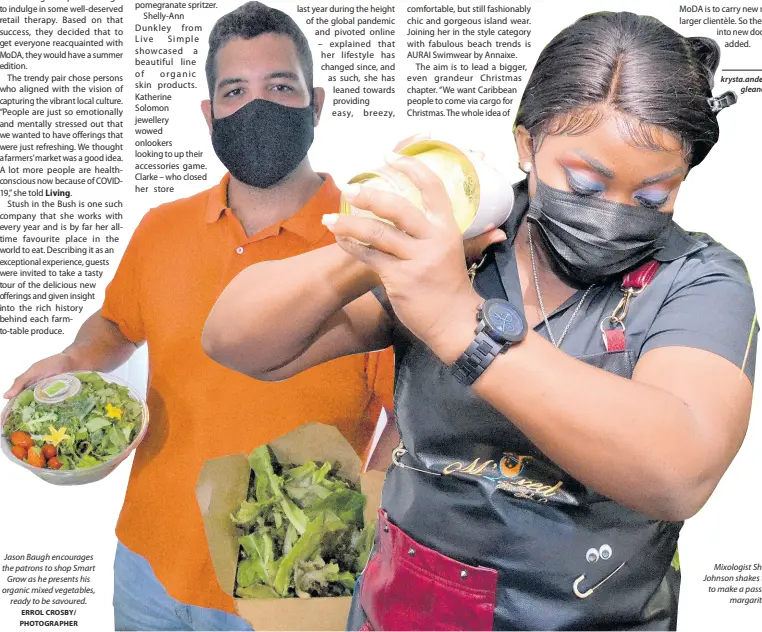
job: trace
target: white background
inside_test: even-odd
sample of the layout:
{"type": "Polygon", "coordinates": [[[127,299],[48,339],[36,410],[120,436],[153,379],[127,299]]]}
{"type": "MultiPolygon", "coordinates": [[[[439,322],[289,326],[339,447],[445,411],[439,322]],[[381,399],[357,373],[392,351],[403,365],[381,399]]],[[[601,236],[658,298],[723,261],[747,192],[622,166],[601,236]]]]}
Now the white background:
{"type": "MultiPolygon", "coordinates": [[[[87,553],[96,555],[95,597],[88,596],[89,607],[80,608],[79,630],[98,632],[111,628],[112,561],[116,544],[114,529],[126,486],[131,459],[104,481],[82,487],[54,488],[4,459],[0,460],[0,479],[3,489],[3,508],[0,520],[0,558],[17,553],[87,553]]],[[[679,619],[679,630],[754,629],[762,618],[762,605],[729,605],[727,594],[708,594],[703,576],[712,572],[715,563],[762,563],[758,488],[762,434],[760,427],[760,403],[756,402],[745,444],[706,506],[684,526],[679,544],[683,573],[679,619]]],[[[682,187],[676,208],[676,220],[686,229],[706,232],[743,257],[757,288],[762,275],[762,253],[757,232],[759,205],[758,149],[761,139],[759,117],[762,95],[748,94],[720,115],[721,139],[705,161],[690,176],[682,187]]],[[[511,133],[512,119],[446,120],[432,127],[428,119],[406,120],[403,107],[392,121],[337,120],[326,111],[310,155],[314,169],[331,173],[339,183],[365,168],[379,164],[381,155],[399,139],[427,128],[435,135],[484,152],[518,179],[520,175],[511,133]]],[[[559,30],[584,13],[597,10],[629,10],[656,16],[683,34],[713,36],[715,26],[679,27],[678,2],[573,2],[550,0],[527,2],[531,7],[533,49],[523,59],[530,69],[542,46],[559,30]]],[[[172,121],[165,133],[186,147],[204,150],[209,167],[209,186],[220,178],[224,170],[214,158],[198,103],[206,96],[202,79],[195,94],[177,94],[172,104],[172,121]]],[[[0,338],[0,386],[7,385],[32,362],[68,345],[76,329],[71,327],[69,335],[45,339],[0,338]]],[[[141,215],[151,206],[196,192],[205,186],[181,183],[171,198],[135,194],[130,170],[119,195],[126,205],[122,248],[141,215]]],[[[762,68],[762,37],[757,37],[747,49],[724,48],[721,68],[762,68]]],[[[237,0],[218,0],[219,10],[203,12],[205,29],[200,42],[197,68],[201,79],[209,29],[217,17],[241,3],[237,0]]],[[[145,354],[141,352],[116,374],[139,386],[145,383],[145,354]]],[[[0,630],[18,629],[20,606],[9,607],[7,595],[0,595],[0,630]]],[[[131,98],[133,67],[130,60],[114,65],[128,80],[127,99],[131,98]]],[[[284,9],[302,24],[306,14],[296,14],[294,2],[269,2],[284,9]]],[[[98,308],[110,271],[99,285],[98,299],[85,308],[85,316],[98,308]]],[[[397,32],[406,33],[404,4],[397,4],[397,32]]],[[[314,46],[316,86],[326,83],[314,46]]],[[[133,25],[125,26],[126,53],[133,49],[133,25]]],[[[405,90],[404,71],[398,72],[397,92],[405,90]]],[[[397,49],[398,67],[405,68],[401,47],[397,49]]],[[[132,160],[131,137],[126,138],[128,162],[132,160]]],[[[130,125],[133,114],[127,106],[124,120],[130,125]]],[[[725,2],[722,6],[746,6],[745,2],[725,2]]],[[[723,93],[718,74],[715,94],[723,93]]],[[[172,511],[172,499],[167,499],[166,511],[172,511]]],[[[125,1],[126,12],[134,4],[125,1]]]]}

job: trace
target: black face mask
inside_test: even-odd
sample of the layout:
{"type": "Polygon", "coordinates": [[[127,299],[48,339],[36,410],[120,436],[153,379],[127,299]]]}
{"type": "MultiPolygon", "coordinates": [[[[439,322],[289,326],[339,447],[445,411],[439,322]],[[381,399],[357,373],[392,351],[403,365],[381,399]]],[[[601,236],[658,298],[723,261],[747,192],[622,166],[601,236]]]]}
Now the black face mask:
{"type": "Polygon", "coordinates": [[[258,188],[267,188],[273,186],[296,168],[306,156],[314,137],[314,112],[312,104],[305,108],[293,108],[263,99],[254,99],[232,114],[223,118],[212,118],[212,144],[217,157],[236,179],[248,185],[258,188]]]}
{"type": "Polygon", "coordinates": [[[545,251],[556,274],[572,286],[579,287],[603,283],[643,262],[660,249],[660,241],[671,221],[672,215],[658,210],[612,202],[593,197],[584,197],[549,187],[536,178],[536,190],[527,214],[527,220],[537,227],[545,251]]]}

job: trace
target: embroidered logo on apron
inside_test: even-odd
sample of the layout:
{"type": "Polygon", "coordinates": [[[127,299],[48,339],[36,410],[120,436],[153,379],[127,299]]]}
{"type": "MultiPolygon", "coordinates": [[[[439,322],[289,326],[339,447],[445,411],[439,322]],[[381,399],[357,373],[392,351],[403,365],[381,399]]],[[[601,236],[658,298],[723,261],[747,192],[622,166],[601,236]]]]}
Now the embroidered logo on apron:
{"type": "Polygon", "coordinates": [[[577,499],[562,488],[564,484],[562,480],[552,480],[547,474],[553,475],[551,471],[546,474],[538,470],[548,467],[539,468],[533,467],[537,461],[531,456],[520,455],[506,451],[500,461],[475,459],[469,463],[457,461],[447,464],[441,472],[445,475],[463,475],[476,478],[493,483],[497,488],[513,495],[513,497],[547,504],[551,500],[566,504],[579,505],[577,499]]]}

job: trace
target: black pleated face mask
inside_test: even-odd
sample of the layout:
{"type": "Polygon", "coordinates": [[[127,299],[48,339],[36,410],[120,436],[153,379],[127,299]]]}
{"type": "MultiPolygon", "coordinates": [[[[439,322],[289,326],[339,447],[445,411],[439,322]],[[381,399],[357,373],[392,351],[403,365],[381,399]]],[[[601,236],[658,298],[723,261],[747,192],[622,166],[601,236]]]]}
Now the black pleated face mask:
{"type": "Polygon", "coordinates": [[[535,194],[531,200],[526,219],[537,227],[542,244],[555,273],[572,286],[581,287],[603,283],[643,262],[660,249],[659,239],[664,236],[672,218],[671,214],[648,208],[612,202],[594,197],[583,197],[547,186],[537,178],[535,194]]]}
{"type": "Polygon", "coordinates": [[[268,188],[276,184],[295,169],[306,156],[314,137],[314,110],[312,104],[304,108],[288,107],[268,100],[254,99],[229,116],[212,119],[212,143],[215,153],[223,164],[237,180],[256,188],[268,188]]]}

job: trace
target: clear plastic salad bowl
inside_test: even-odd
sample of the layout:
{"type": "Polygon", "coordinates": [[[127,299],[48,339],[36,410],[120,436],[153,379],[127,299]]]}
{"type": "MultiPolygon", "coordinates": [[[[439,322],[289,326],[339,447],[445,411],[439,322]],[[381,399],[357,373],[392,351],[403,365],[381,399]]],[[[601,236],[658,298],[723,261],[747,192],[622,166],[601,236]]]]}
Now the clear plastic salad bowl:
{"type": "MultiPolygon", "coordinates": [[[[77,374],[90,373],[95,373],[108,382],[115,383],[127,388],[130,396],[141,406],[141,428],[133,439],[123,450],[106,461],[94,466],[68,470],[57,470],[32,466],[15,456],[11,451],[11,447],[3,431],[0,441],[2,451],[13,463],[26,469],[47,482],[58,485],[75,485],[91,483],[104,478],[114,470],[140,443],[144,438],[148,428],[149,418],[148,409],[144,398],[129,385],[122,380],[109,374],[95,371],[78,371],[77,374]]],[[[48,378],[34,385],[36,392],[40,392],[38,387],[44,383],[52,383],[55,379],[71,383],[74,373],[60,375],[48,378]]],[[[0,414],[0,425],[4,428],[9,415],[17,398],[10,399],[0,414]]],[[[54,393],[50,398],[50,403],[56,403],[58,399],[54,393]]],[[[60,387],[55,387],[47,393],[53,393],[55,389],[60,387]]],[[[73,382],[79,382],[74,378],[73,382]]]]}

